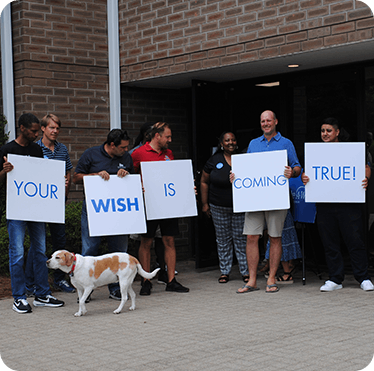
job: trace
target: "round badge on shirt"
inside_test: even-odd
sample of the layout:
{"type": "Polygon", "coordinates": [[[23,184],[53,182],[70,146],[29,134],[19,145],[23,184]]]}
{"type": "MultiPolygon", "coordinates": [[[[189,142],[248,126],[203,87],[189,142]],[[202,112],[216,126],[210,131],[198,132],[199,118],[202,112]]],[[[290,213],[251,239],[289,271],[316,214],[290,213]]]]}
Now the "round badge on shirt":
{"type": "Polygon", "coordinates": [[[219,162],[221,163],[217,163],[216,166],[217,169],[220,169],[224,166],[223,163],[219,162]]]}

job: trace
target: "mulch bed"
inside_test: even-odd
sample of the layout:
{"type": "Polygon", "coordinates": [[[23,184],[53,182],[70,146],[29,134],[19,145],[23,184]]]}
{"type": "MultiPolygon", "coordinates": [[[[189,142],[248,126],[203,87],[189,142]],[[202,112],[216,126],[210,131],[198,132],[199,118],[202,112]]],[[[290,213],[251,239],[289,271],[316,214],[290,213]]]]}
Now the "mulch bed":
{"type": "MultiPolygon", "coordinates": [[[[12,297],[11,285],[11,281],[10,277],[2,275],[0,275],[0,300],[5,298],[9,298],[12,297]]],[[[51,278],[52,277],[49,277],[50,285],[52,281],[51,278]]],[[[52,295],[55,290],[51,288],[52,293],[52,295]]]]}
{"type": "Polygon", "coordinates": [[[12,295],[11,286],[11,282],[10,277],[0,275],[0,299],[7,298],[11,297],[12,295]]]}

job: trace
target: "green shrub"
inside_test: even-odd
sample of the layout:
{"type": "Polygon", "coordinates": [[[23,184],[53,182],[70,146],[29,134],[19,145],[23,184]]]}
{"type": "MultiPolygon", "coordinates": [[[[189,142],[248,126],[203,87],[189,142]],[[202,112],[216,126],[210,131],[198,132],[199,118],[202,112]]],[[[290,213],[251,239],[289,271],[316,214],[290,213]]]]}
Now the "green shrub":
{"type": "MultiPolygon", "coordinates": [[[[81,215],[82,201],[78,202],[73,202],[66,205],[65,217],[66,237],[66,249],[73,252],[80,253],[81,251],[81,215]]],[[[6,224],[6,213],[3,211],[0,224],[0,274],[9,274],[9,256],[8,251],[9,241],[6,224]]],[[[50,232],[47,226],[46,239],[46,254],[49,258],[53,251],[50,232]]],[[[30,244],[28,233],[26,233],[24,244],[26,253],[28,251],[30,244]]]]}

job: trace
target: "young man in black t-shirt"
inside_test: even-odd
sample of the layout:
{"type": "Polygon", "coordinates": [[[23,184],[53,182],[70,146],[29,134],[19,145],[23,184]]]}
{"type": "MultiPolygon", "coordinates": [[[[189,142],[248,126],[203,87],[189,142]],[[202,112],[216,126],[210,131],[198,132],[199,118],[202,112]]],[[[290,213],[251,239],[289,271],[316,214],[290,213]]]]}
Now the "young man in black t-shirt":
{"type": "MultiPolygon", "coordinates": [[[[14,298],[13,309],[19,313],[30,313],[32,310],[26,299],[26,288],[25,275],[23,267],[24,263],[24,238],[27,227],[30,238],[30,251],[33,255],[33,266],[36,290],[33,305],[36,306],[59,307],[64,305],[63,301],[58,300],[51,295],[48,279],[48,269],[46,265],[47,258],[45,254],[46,246],[45,223],[16,220],[7,220],[7,226],[9,237],[9,265],[11,278],[12,294],[14,298]]],[[[6,179],[7,173],[13,170],[13,166],[7,159],[8,154],[37,157],[43,158],[43,153],[40,147],[33,142],[37,138],[40,128],[39,120],[32,113],[22,114],[18,121],[20,133],[16,139],[4,145],[0,150],[0,184],[3,185],[6,179]]]]}

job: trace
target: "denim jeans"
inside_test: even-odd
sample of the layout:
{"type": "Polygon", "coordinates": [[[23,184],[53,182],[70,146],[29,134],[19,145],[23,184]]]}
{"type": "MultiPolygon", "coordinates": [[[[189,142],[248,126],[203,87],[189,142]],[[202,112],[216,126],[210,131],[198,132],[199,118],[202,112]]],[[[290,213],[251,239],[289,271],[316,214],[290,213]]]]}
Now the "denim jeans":
{"type": "Polygon", "coordinates": [[[26,299],[26,283],[24,269],[24,240],[27,227],[30,238],[30,252],[34,258],[30,262],[34,276],[34,282],[36,289],[35,295],[43,297],[51,293],[48,281],[48,269],[46,265],[47,258],[45,254],[46,246],[45,223],[13,220],[7,220],[7,226],[9,237],[9,265],[11,278],[12,294],[15,299],[26,299]]]}
{"type": "MultiPolygon", "coordinates": [[[[84,200],[82,207],[81,221],[82,241],[82,256],[97,256],[99,252],[99,249],[101,241],[101,237],[90,237],[89,235],[88,220],[87,215],[86,204],[84,200]]],[[[128,246],[128,235],[115,235],[111,236],[106,236],[107,241],[108,245],[108,253],[117,252],[127,252],[128,246]]],[[[111,292],[115,291],[119,289],[119,283],[108,284],[109,291],[111,292]]]]}
{"type": "MultiPolygon", "coordinates": [[[[52,239],[53,252],[58,250],[65,249],[66,242],[65,231],[65,224],[59,223],[48,223],[48,227],[49,227],[52,239]]],[[[33,255],[31,251],[29,251],[26,262],[25,271],[26,281],[26,285],[29,289],[34,285],[33,262],[33,255]]],[[[58,269],[54,271],[54,282],[59,282],[65,278],[66,273],[58,269]]]]}

